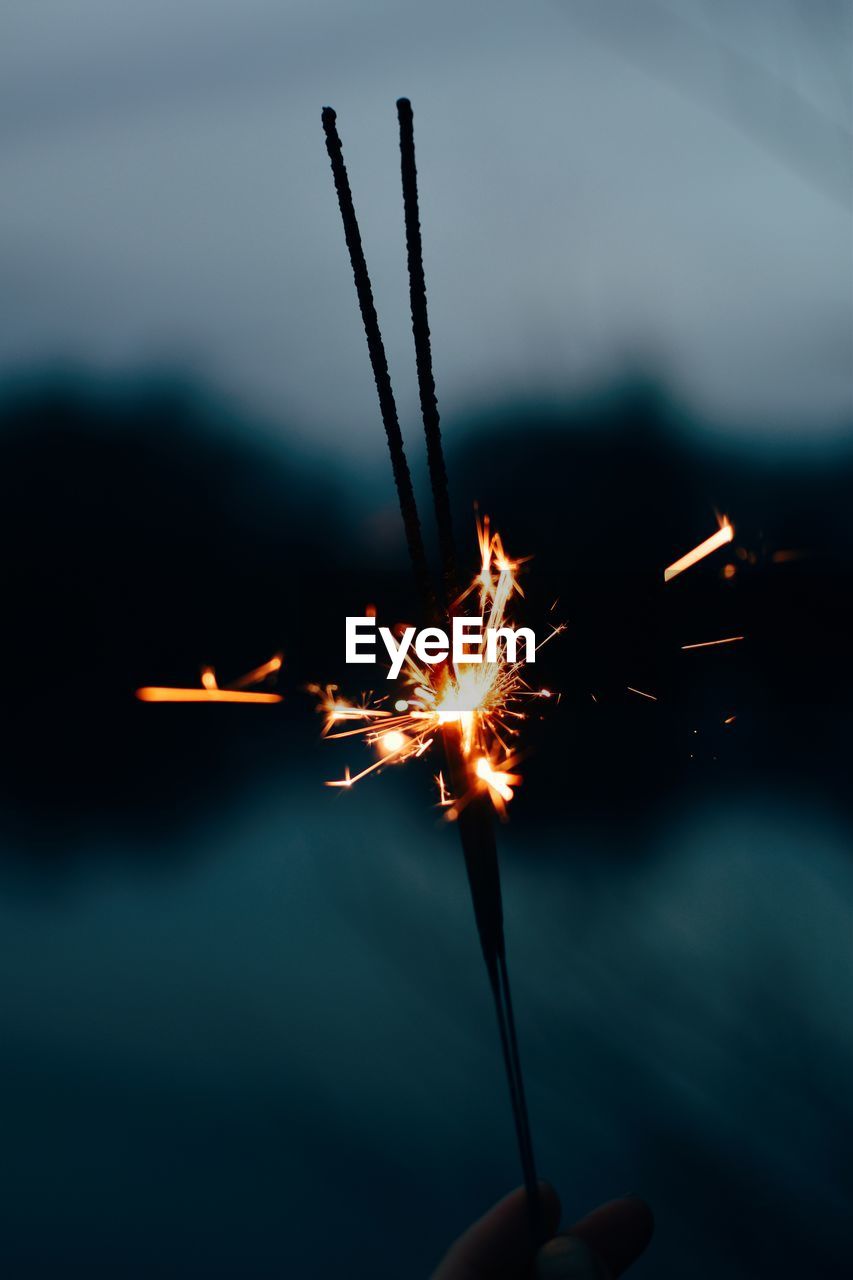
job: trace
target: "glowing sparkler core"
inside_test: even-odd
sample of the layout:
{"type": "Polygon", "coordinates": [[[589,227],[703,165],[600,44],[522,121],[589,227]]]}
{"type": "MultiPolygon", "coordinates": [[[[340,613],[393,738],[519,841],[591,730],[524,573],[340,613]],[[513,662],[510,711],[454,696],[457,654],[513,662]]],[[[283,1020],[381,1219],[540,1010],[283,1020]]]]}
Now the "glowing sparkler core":
{"type": "MultiPolygon", "coordinates": [[[[319,709],[325,716],[323,735],[332,738],[355,736],[377,749],[378,758],[361,772],[327,784],[346,787],[386,765],[423,755],[439,735],[451,728],[457,732],[470,793],[486,789],[496,809],[503,813],[522,777],[511,771],[516,761],[510,751],[525,716],[520,704],[529,697],[552,696],[531,688],[521,674],[522,662],[508,660],[506,648],[488,646],[488,633],[498,631],[506,620],[508,605],[515,595],[523,596],[516,574],[523,561],[508,557],[499,534],[493,533],[487,516],[476,523],[481,567],[468,589],[453,604],[454,611],[469,597],[476,593],[484,626],[477,662],[446,662],[437,667],[421,663],[407,651],[401,675],[406,691],[393,701],[394,711],[384,708],[385,697],[355,705],[338,696],[337,686],[309,687],[319,698],[319,709]],[[357,728],[338,729],[343,720],[361,722],[357,728]]],[[[438,774],[439,803],[455,815],[467,796],[450,797],[442,774],[438,774]]],[[[565,628],[554,627],[544,643],[565,628]]]]}
{"type": "Polygon", "coordinates": [[[716,533],[694,548],[664,570],[664,582],[669,581],[721,547],[732,541],[734,534],[734,529],[726,517],[722,517],[720,527],[716,533]]]}

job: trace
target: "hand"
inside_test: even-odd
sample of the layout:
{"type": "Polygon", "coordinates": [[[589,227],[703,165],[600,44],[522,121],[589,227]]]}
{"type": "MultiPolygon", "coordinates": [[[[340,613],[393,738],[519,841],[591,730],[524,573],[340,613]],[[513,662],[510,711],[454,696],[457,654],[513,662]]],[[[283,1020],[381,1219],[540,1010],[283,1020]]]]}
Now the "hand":
{"type": "Polygon", "coordinates": [[[650,1209],[641,1199],[631,1196],[609,1202],[579,1221],[565,1234],[556,1237],[560,1216],[560,1203],[555,1191],[547,1184],[541,1183],[543,1216],[549,1241],[534,1257],[529,1240],[525,1192],[520,1188],[501,1200],[455,1242],[433,1276],[433,1280],[538,1280],[616,1280],[646,1248],[653,1230],[653,1217],[650,1209]]]}

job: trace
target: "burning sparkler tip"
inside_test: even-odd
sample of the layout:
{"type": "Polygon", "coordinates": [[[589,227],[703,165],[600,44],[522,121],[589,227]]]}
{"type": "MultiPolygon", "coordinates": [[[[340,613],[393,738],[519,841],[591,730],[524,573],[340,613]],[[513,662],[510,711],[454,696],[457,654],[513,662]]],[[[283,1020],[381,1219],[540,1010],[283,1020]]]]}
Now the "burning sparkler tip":
{"type": "MultiPolygon", "coordinates": [[[[458,733],[464,770],[453,783],[459,799],[451,799],[442,774],[438,774],[439,804],[452,819],[474,790],[484,791],[501,817],[521,778],[512,771],[507,745],[520,734],[519,724],[526,718],[519,705],[521,699],[539,698],[560,700],[550,689],[533,690],[524,680],[514,651],[491,649],[487,635],[504,627],[511,598],[523,595],[515,576],[524,559],[510,558],[486,515],[476,523],[481,567],[457,604],[472,595],[479,598],[481,620],[487,620],[486,639],[479,655],[437,667],[421,666],[411,655],[405,659],[404,693],[365,698],[360,706],[342,700],[335,686],[309,686],[325,719],[322,736],[334,738],[356,736],[377,752],[378,759],[358,773],[328,785],[349,786],[389,763],[400,763],[424,755],[439,735],[458,733]],[[339,722],[346,720],[361,722],[354,728],[337,729],[339,722]]],[[[566,629],[563,624],[552,627],[546,642],[566,629]]]]}

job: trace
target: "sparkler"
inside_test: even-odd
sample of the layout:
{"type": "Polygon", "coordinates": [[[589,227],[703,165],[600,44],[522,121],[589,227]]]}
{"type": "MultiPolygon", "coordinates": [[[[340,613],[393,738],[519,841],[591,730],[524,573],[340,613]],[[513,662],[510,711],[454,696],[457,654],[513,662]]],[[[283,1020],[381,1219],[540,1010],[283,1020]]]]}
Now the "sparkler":
{"type": "MultiPolygon", "coordinates": [[[[552,690],[532,688],[522,675],[522,663],[509,660],[506,650],[487,653],[487,637],[508,622],[513,602],[524,597],[518,574],[526,558],[512,559],[487,516],[477,520],[479,569],[465,590],[458,592],[455,547],[432,364],[418,204],[412,109],[403,98],[397,103],[412,321],[420,400],[442,563],[442,591],[433,588],[379,324],[333,110],[323,109],[323,126],[399,500],[410,558],[423,614],[433,622],[452,619],[471,600],[485,624],[478,662],[450,661],[435,666],[423,665],[407,652],[398,689],[390,696],[353,702],[340,695],[337,685],[309,686],[324,717],[323,736],[332,739],[357,738],[378,752],[375,761],[354,775],[349,771],[326,785],[346,789],[372,773],[434,751],[443,753],[446,766],[437,772],[438,804],[460,833],[477,928],[494,1001],[527,1198],[532,1242],[541,1242],[541,1206],[508,975],[499,870],[493,820],[495,813],[503,818],[520,782],[518,739],[532,699],[552,699],[552,690]]],[[[146,702],[278,703],[280,694],[249,689],[280,671],[283,657],[278,655],[222,688],[212,667],[201,670],[201,688],[141,687],[135,697],[146,702]]],[[[667,582],[733,540],[734,528],[724,516],[717,532],[663,570],[667,582]]],[[[745,639],[740,635],[681,646],[684,651],[728,644],[745,639]]],[[[657,695],[628,685],[628,691],[656,703],[657,695]]],[[[562,632],[565,626],[555,624],[543,644],[562,632]]]]}
{"type": "MultiPolygon", "coordinates": [[[[359,737],[377,750],[377,759],[354,776],[349,772],[327,785],[346,788],[389,765],[421,756],[438,742],[444,752],[450,787],[441,769],[438,774],[439,806],[458,824],[481,945],[494,998],[528,1202],[532,1240],[539,1242],[541,1227],[539,1195],[507,970],[499,870],[492,818],[495,810],[503,816],[521,778],[514,770],[519,756],[514,748],[525,713],[521,705],[526,698],[551,697],[549,689],[533,690],[521,676],[520,665],[498,658],[489,662],[481,651],[479,664],[448,663],[436,669],[423,667],[406,655],[403,696],[398,696],[391,711],[383,699],[353,704],[339,696],[336,686],[313,687],[325,718],[323,732],[329,738],[359,737]]],[[[432,591],[413,491],[334,110],[325,108],[321,117],[392,463],[411,560],[425,615],[433,619],[451,616],[473,595],[490,628],[500,627],[512,598],[522,595],[517,576],[522,560],[512,560],[486,518],[477,525],[481,569],[464,592],[456,594],[456,556],[432,365],[420,228],[411,104],[404,98],[397,103],[412,322],[420,400],[443,569],[443,596],[432,591]]],[[[733,539],[733,526],[724,517],[718,532],[664,570],[667,582],[733,539]]],[[[629,691],[654,702],[656,695],[629,686],[629,691]]]]}
{"type": "MultiPolygon", "coordinates": [[[[398,697],[394,714],[373,703],[356,708],[339,698],[334,687],[321,692],[321,708],[327,716],[323,731],[332,738],[360,733],[379,748],[379,759],[353,778],[349,773],[332,785],[348,786],[386,765],[423,754],[438,738],[443,746],[451,788],[448,794],[443,772],[439,773],[440,802],[457,821],[479,935],[495,1006],[523,1173],[533,1242],[540,1242],[542,1229],[541,1208],[507,968],[500,879],[492,817],[495,806],[502,813],[519,781],[510,747],[523,714],[518,705],[525,695],[536,696],[520,675],[518,665],[500,661],[449,665],[429,673],[407,657],[406,672],[407,697],[398,697]],[[340,721],[368,720],[368,729],[336,730],[340,721]]],[[[481,556],[480,572],[462,597],[455,596],[455,549],[433,374],[422,253],[411,103],[402,98],[397,103],[412,320],[420,399],[442,560],[443,600],[432,589],[371,286],[333,110],[325,107],[321,117],[393,468],[410,555],[424,613],[431,618],[451,615],[473,591],[492,627],[500,624],[512,595],[520,594],[515,574],[519,564],[508,559],[499,536],[491,533],[487,519],[478,528],[481,556]]]]}

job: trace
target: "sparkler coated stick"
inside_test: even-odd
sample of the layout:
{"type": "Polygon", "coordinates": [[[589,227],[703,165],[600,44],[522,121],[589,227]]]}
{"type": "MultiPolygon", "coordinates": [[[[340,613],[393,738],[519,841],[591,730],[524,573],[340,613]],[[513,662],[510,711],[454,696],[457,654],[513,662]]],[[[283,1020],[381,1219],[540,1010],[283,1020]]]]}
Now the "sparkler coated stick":
{"type": "Polygon", "coordinates": [[[444,576],[445,593],[448,604],[457,594],[454,538],[447,475],[441,439],[440,422],[434,381],[419,212],[412,109],[409,99],[401,98],[397,102],[400,137],[401,167],[412,323],[421,410],[426,439],[428,463],[432,487],[444,576]]]}
{"type": "MultiPolygon", "coordinates": [[[[455,793],[467,801],[460,807],[459,826],[478,931],[494,999],[527,1196],[532,1238],[537,1245],[541,1239],[542,1216],[511,1000],[505,950],[499,869],[488,796],[471,787],[470,772],[454,729],[443,735],[455,793]]],[[[323,126],[390,453],[415,578],[428,616],[436,617],[436,604],[430,581],[415,500],[362,244],[333,109],[326,107],[322,114],[323,126]]],[[[448,606],[454,595],[455,562],[451,517],[432,368],[418,209],[411,104],[401,98],[398,108],[412,316],[420,396],[440,541],[448,606]]]]}
{"type": "Polygon", "coordinates": [[[336,113],[331,107],[325,107],[322,112],[322,121],[361,313],[383,421],[386,433],[408,546],[417,586],[429,616],[434,612],[433,594],[411,478],[406,458],[385,351],[380,329],[340,140],[336,126],[336,113]]]}

